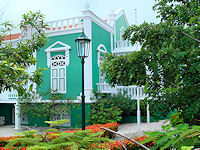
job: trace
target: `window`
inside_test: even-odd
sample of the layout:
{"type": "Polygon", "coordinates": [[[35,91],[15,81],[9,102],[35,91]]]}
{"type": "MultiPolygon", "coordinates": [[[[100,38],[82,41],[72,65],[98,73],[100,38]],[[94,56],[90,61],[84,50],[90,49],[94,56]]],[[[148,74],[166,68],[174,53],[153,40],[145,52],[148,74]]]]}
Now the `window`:
{"type": "Polygon", "coordinates": [[[51,90],[55,91],[59,93],[66,93],[66,69],[65,60],[65,56],[61,55],[56,55],[51,58],[51,90]]]}
{"type": "MultiPolygon", "coordinates": [[[[99,81],[99,83],[106,83],[106,75],[107,74],[103,73],[102,72],[100,69],[99,67],[99,81]]],[[[102,65],[104,58],[104,53],[100,53],[99,62],[99,66],[100,67],[102,65]]]]}
{"type": "MultiPolygon", "coordinates": [[[[107,50],[103,44],[100,44],[97,49],[98,53],[98,67],[100,68],[101,65],[104,59],[104,56],[107,51],[107,50]]],[[[99,83],[106,83],[106,74],[105,73],[103,74],[99,68],[99,83]]]]}
{"type": "Polygon", "coordinates": [[[120,29],[120,41],[123,41],[123,37],[122,37],[124,33],[124,29],[125,30],[123,25],[120,29]]]}

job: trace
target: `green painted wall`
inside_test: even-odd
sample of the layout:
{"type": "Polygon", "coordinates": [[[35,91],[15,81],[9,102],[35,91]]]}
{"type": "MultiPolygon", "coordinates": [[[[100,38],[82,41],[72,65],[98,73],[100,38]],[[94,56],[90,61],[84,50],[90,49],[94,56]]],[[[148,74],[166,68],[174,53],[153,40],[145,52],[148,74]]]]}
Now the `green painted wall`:
{"type": "Polygon", "coordinates": [[[5,116],[6,120],[6,123],[9,124],[13,124],[12,121],[12,110],[14,106],[13,104],[0,104],[0,116],[5,116]]]}
{"type": "Polygon", "coordinates": [[[48,126],[48,124],[47,124],[43,121],[47,121],[50,120],[46,117],[44,117],[34,116],[28,115],[28,125],[31,126],[36,126],[34,125],[41,126],[48,126]]]}
{"type": "MultiPolygon", "coordinates": [[[[81,128],[82,116],[82,109],[81,104],[74,104],[74,105],[71,109],[71,128],[81,128]]],[[[85,112],[86,120],[86,126],[89,125],[90,109],[90,105],[92,104],[86,104],[85,106],[85,110],[86,114],[85,112]]]]}
{"type": "Polygon", "coordinates": [[[106,48],[109,53],[111,53],[111,33],[110,33],[101,27],[96,24],[97,23],[92,22],[92,57],[93,55],[92,59],[93,67],[92,69],[93,73],[92,78],[93,76],[93,89],[97,90],[96,82],[97,83],[99,83],[99,69],[97,61],[97,47],[101,44],[103,44],[106,48]]]}
{"type": "MultiPolygon", "coordinates": [[[[71,97],[75,99],[76,99],[76,96],[80,95],[81,89],[81,67],[80,58],[77,57],[76,47],[75,43],[75,39],[81,34],[79,33],[75,33],[77,34],[71,34],[55,36],[49,37],[49,40],[46,46],[39,51],[41,52],[37,52],[37,68],[41,67],[42,68],[47,68],[43,73],[44,78],[43,79],[44,82],[42,83],[40,87],[38,87],[38,92],[41,93],[47,92],[51,87],[50,88],[51,83],[50,76],[50,68],[47,67],[47,56],[45,50],[47,48],[53,44],[58,41],[62,42],[72,47],[71,48],[69,55],[70,59],[70,62],[67,68],[66,69],[66,91],[65,98],[67,98],[71,97]]],[[[56,53],[51,53],[51,57],[58,54],[66,54],[63,52],[60,52],[56,53]]],[[[43,96],[43,99],[47,99],[49,98],[48,94],[47,96],[43,96]]],[[[61,47],[60,45],[56,45],[55,47],[61,47]]]]}
{"type": "MultiPolygon", "coordinates": [[[[70,111],[71,113],[71,128],[81,128],[82,114],[82,109],[81,104],[73,104],[73,106],[72,106],[70,111]]],[[[49,125],[43,122],[48,120],[50,119],[46,117],[36,116],[29,115],[28,118],[28,125],[31,126],[35,126],[37,123],[37,126],[47,126],[49,125]]],[[[86,126],[89,125],[90,109],[90,105],[92,104],[87,104],[85,105],[86,119],[86,126]]]]}
{"type": "Polygon", "coordinates": [[[113,33],[113,51],[115,47],[115,38],[113,33]]]}
{"type": "Polygon", "coordinates": [[[119,17],[115,22],[115,28],[116,26],[115,30],[116,29],[115,33],[116,31],[116,40],[120,40],[120,30],[123,25],[125,30],[126,28],[127,30],[128,25],[126,23],[124,16],[123,15],[119,17]]]}

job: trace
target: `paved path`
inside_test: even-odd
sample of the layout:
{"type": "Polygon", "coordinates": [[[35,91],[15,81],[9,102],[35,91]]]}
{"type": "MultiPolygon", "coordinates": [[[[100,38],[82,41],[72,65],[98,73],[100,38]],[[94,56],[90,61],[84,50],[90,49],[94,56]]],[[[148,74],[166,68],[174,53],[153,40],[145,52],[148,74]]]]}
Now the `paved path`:
{"type": "Polygon", "coordinates": [[[129,123],[120,125],[118,131],[120,133],[123,135],[125,135],[129,137],[139,136],[143,135],[143,131],[159,131],[163,128],[161,126],[169,124],[169,122],[165,123],[166,120],[161,120],[158,122],[153,122],[148,124],[146,123],[141,123],[140,130],[140,132],[137,131],[137,123],[129,123]]]}
{"type": "MultiPolygon", "coordinates": [[[[143,134],[143,131],[150,131],[161,130],[161,126],[163,125],[164,120],[162,120],[158,122],[154,122],[149,124],[145,123],[141,123],[141,132],[137,132],[137,123],[131,123],[123,124],[119,126],[119,130],[118,132],[122,134],[130,137],[135,136],[139,136],[143,134]]],[[[4,126],[0,126],[0,137],[4,136],[5,137],[10,136],[14,136],[16,132],[17,133],[22,132],[28,129],[24,126],[22,126],[22,129],[18,130],[14,129],[14,125],[2,125],[4,126]]]]}
{"type": "Polygon", "coordinates": [[[26,130],[25,128],[23,129],[18,130],[14,129],[14,125],[1,125],[0,128],[0,137],[3,137],[14,136],[16,132],[17,133],[22,132],[26,130]]]}

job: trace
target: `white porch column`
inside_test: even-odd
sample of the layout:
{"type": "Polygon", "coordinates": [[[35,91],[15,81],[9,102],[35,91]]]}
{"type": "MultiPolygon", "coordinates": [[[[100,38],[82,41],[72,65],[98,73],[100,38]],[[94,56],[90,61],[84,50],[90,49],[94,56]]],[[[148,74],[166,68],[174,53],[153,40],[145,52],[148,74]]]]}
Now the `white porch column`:
{"type": "Polygon", "coordinates": [[[147,122],[149,125],[150,121],[150,114],[149,107],[149,103],[147,103],[147,122]]]}
{"type": "MultiPolygon", "coordinates": [[[[92,79],[93,81],[92,72],[92,54],[93,56],[92,49],[92,42],[91,40],[90,45],[89,55],[86,59],[85,57],[85,63],[84,68],[85,66],[84,76],[84,80],[85,90],[84,88],[85,96],[85,101],[86,103],[91,102],[90,98],[93,94],[93,84],[92,79]]],[[[89,5],[88,7],[87,5],[86,10],[82,11],[84,18],[83,17],[84,25],[83,23],[84,32],[88,38],[92,40],[92,22],[90,18],[91,12],[89,9],[89,5]]]]}
{"type": "Polygon", "coordinates": [[[20,106],[19,102],[16,102],[16,104],[14,104],[15,108],[15,129],[21,129],[21,123],[20,110],[20,106]]]}
{"type": "Polygon", "coordinates": [[[137,130],[139,133],[140,129],[141,116],[140,107],[140,101],[139,96],[140,96],[139,92],[141,92],[139,90],[141,89],[137,88],[137,130]]]}

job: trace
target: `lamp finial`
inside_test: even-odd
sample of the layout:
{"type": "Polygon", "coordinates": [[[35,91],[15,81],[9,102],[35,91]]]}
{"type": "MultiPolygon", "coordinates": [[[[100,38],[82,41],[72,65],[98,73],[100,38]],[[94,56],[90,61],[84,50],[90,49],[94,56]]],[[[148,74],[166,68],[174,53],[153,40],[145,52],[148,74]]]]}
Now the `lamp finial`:
{"type": "Polygon", "coordinates": [[[88,1],[87,1],[85,6],[85,10],[89,10],[90,7],[88,1]]]}

